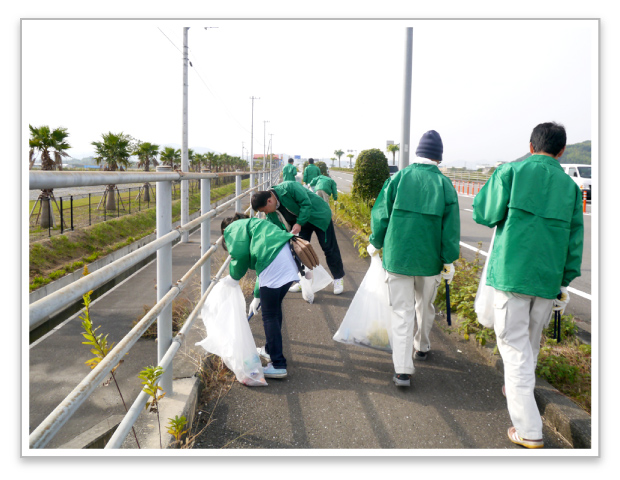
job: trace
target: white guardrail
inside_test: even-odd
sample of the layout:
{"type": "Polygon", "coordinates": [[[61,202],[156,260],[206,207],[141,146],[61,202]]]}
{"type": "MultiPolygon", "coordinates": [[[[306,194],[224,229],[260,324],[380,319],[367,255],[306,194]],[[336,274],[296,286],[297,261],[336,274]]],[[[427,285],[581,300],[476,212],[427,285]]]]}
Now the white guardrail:
{"type": "MultiPolygon", "coordinates": [[[[113,369],[157,318],[158,365],[165,371],[159,382],[165,392],[172,393],[172,363],[189,330],[198,316],[207,297],[230,262],[230,255],[215,276],[211,279],[211,257],[223,240],[221,236],[214,244],[210,244],[210,219],[234,204],[237,211],[241,211],[241,200],[252,192],[276,183],[280,170],[225,173],[195,173],[174,171],[169,167],[157,167],[157,172],[152,173],[106,172],[63,172],[29,171],[29,190],[147,182],[157,182],[156,196],[157,238],[135,251],[29,305],[30,331],[43,324],[50,315],[77,301],[90,291],[97,288],[154,253],[157,253],[157,303],[109,353],[37,427],[29,436],[29,448],[44,448],[77,409],[107,377],[113,369]],[[197,180],[201,183],[201,216],[172,230],[171,185],[173,181],[197,180]],[[198,225],[201,229],[201,257],[176,284],[172,286],[172,243],[198,225]],[[190,279],[199,269],[201,273],[201,298],[176,336],[172,336],[172,302],[189,283],[190,279]],[[213,209],[210,209],[211,179],[224,176],[236,176],[235,197],[213,209]],[[250,185],[246,191],[242,191],[241,180],[242,175],[250,175],[250,185]]],[[[142,391],[136,399],[105,448],[119,448],[144,408],[149,395],[142,391]]],[[[182,211],[187,208],[187,200],[182,199],[182,211]]],[[[251,207],[246,210],[252,213],[251,207]]]]}

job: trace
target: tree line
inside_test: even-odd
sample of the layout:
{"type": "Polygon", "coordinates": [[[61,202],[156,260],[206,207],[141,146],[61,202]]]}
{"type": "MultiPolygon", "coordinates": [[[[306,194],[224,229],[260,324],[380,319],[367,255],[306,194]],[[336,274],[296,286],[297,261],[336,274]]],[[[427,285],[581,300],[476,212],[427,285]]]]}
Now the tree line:
{"type": "MultiPolygon", "coordinates": [[[[106,171],[125,171],[130,165],[130,156],[138,157],[138,168],[148,172],[152,166],[167,165],[175,169],[181,169],[181,150],[170,147],[162,147],[153,143],[140,141],[127,134],[109,132],[102,135],[101,140],[90,143],[95,147],[95,162],[106,171]]],[[[40,156],[42,171],[62,170],[62,159],[70,156],[67,152],[71,147],[67,141],[69,134],[66,128],[60,127],[53,129],[46,125],[35,127],[29,125],[30,131],[29,148],[29,166],[31,170],[38,156],[40,156]]],[[[218,154],[211,152],[200,154],[188,148],[188,159],[190,171],[198,172],[204,167],[215,173],[239,170],[245,171],[249,169],[248,162],[237,156],[233,156],[226,153],[218,154]]],[[[44,189],[39,196],[41,228],[49,228],[53,217],[50,213],[50,202],[53,198],[53,189],[44,189]]],[[[114,191],[117,185],[107,185],[104,195],[106,197],[105,208],[109,210],[116,210],[114,191]]],[[[145,201],[150,201],[151,184],[145,183],[141,190],[145,201]]]]}

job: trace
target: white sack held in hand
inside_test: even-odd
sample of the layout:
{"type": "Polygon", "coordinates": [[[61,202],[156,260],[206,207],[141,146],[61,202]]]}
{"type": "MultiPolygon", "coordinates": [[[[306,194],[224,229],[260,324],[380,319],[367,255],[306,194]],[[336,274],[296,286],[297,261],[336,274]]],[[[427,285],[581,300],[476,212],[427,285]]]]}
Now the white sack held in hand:
{"type": "Polygon", "coordinates": [[[388,352],[392,352],[391,341],[391,317],[392,309],[389,302],[388,286],[385,280],[385,271],[382,266],[380,255],[372,255],[371,264],[353,299],[349,308],[338,330],[332,340],[347,344],[364,346],[388,352]]]}
{"type": "Polygon", "coordinates": [[[487,257],[481,276],[474,304],[474,309],[478,319],[478,322],[485,327],[490,328],[494,328],[494,289],[486,284],[487,272],[487,268],[491,257],[493,245],[495,237],[495,228],[490,245],[487,257]]]}
{"type": "Polygon", "coordinates": [[[227,367],[234,372],[238,381],[248,386],[267,386],[264,376],[263,369],[249,325],[245,311],[245,301],[240,286],[228,275],[217,283],[208,296],[202,309],[202,317],[207,333],[207,338],[195,344],[201,346],[208,352],[220,356],[227,367]]]}
{"type": "Polygon", "coordinates": [[[325,269],[322,265],[319,265],[312,269],[313,270],[306,269],[306,275],[305,277],[299,274],[301,289],[302,287],[302,297],[309,303],[313,303],[315,293],[323,289],[333,283],[333,279],[329,273],[325,269]]]}

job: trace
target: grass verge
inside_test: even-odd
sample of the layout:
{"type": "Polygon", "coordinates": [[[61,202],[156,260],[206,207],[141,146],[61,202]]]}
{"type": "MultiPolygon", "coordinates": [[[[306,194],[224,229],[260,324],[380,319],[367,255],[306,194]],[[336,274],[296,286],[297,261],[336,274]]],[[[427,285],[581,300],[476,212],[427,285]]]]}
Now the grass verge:
{"type": "MultiPolygon", "coordinates": [[[[114,219],[63,235],[56,235],[44,240],[31,243],[29,253],[29,288],[31,292],[83,266],[153,233],[156,225],[156,209],[149,209],[114,219]]],[[[235,187],[234,183],[214,189],[211,193],[211,201],[214,202],[235,193],[235,187]]],[[[189,210],[190,214],[200,210],[200,194],[190,195],[189,210]]],[[[181,200],[172,201],[172,222],[180,220],[181,200]]],[[[249,185],[249,180],[242,180],[242,188],[246,189],[249,185]]]]}

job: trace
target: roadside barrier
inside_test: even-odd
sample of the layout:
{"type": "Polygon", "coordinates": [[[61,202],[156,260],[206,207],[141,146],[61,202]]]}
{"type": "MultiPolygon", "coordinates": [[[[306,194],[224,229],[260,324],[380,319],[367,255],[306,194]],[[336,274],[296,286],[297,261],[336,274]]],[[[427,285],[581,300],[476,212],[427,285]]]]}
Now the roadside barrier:
{"type": "MultiPolygon", "coordinates": [[[[280,170],[225,173],[196,173],[172,171],[170,167],[157,167],[157,172],[130,173],[126,172],[73,172],[29,171],[29,190],[40,189],[149,182],[157,183],[156,196],[157,237],[154,241],[65,287],[29,305],[29,326],[31,331],[44,323],[51,316],[79,300],[88,292],[97,288],[154,253],[157,253],[157,302],[134,327],[42,422],[29,436],[29,448],[44,448],[66,422],[103,381],[155,320],[157,324],[158,365],[165,371],[160,380],[161,386],[170,396],[173,392],[172,377],[173,359],[198,315],[208,295],[223,273],[230,260],[229,256],[213,279],[211,276],[211,257],[222,242],[222,237],[210,245],[210,222],[212,218],[234,204],[236,211],[241,212],[241,200],[256,190],[273,185],[279,177],[280,170]],[[200,180],[201,196],[201,216],[172,230],[172,182],[187,182],[191,180],[200,180]],[[180,238],[186,237],[189,231],[200,225],[201,230],[201,257],[176,284],[172,285],[172,243],[180,238]],[[201,298],[175,337],[172,336],[172,302],[189,284],[191,278],[199,269],[201,273],[201,298]],[[235,175],[236,197],[210,210],[211,179],[235,175]],[[241,176],[250,174],[250,187],[243,193],[241,186],[241,176]]],[[[142,390],[105,448],[119,448],[144,408],[148,395],[142,390]]],[[[245,211],[253,215],[251,207],[245,211]]]]}
{"type": "Polygon", "coordinates": [[[583,205],[583,213],[586,213],[587,195],[587,191],[585,190],[582,191],[583,205]]]}

